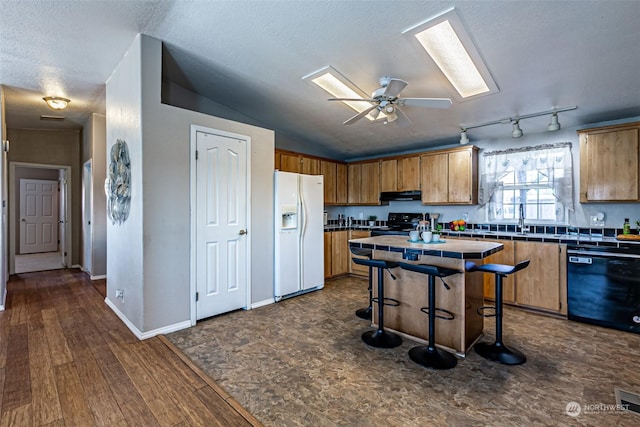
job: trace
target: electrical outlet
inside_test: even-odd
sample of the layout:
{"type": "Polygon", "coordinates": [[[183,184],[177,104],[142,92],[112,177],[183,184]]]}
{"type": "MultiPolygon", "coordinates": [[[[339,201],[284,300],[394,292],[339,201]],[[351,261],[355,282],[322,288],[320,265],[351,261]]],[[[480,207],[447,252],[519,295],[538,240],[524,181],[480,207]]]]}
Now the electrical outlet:
{"type": "Polygon", "coordinates": [[[116,289],[116,298],[122,300],[120,301],[124,302],[124,290],[122,289],[116,289]]]}

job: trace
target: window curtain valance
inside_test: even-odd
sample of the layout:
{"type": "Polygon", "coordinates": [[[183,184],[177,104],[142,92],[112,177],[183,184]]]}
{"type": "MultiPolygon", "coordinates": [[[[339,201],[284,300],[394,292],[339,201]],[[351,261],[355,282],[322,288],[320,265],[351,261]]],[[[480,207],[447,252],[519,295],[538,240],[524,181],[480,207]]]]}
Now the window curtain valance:
{"type": "Polygon", "coordinates": [[[480,178],[479,195],[479,204],[484,206],[488,203],[500,185],[500,180],[507,173],[511,171],[518,172],[522,171],[537,170],[546,175],[550,186],[556,199],[572,212],[574,210],[573,195],[573,179],[571,145],[570,141],[556,144],[548,144],[537,146],[488,152],[483,154],[484,168],[480,178]]]}

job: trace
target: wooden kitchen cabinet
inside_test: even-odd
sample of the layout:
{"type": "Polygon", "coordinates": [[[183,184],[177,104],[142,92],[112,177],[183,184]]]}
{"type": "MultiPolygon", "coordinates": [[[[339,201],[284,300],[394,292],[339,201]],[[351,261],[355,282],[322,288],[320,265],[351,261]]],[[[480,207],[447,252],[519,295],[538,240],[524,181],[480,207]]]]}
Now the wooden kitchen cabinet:
{"type": "MultiPolygon", "coordinates": [[[[515,242],[506,240],[496,240],[495,242],[503,244],[503,250],[493,254],[484,259],[484,264],[494,264],[515,265],[515,242]]],[[[503,278],[503,302],[508,303],[516,303],[515,291],[515,278],[513,274],[503,278]]],[[[484,273],[484,298],[490,300],[495,300],[495,274],[488,273],[484,273]]]]}
{"type": "Polygon", "coordinates": [[[420,156],[420,186],[422,193],[422,204],[477,204],[478,180],[478,172],[477,147],[469,146],[450,150],[441,150],[425,153],[420,156]]]}
{"type": "Polygon", "coordinates": [[[350,253],[348,248],[349,230],[331,231],[331,243],[332,257],[331,275],[333,277],[349,273],[350,253]]]}
{"type": "Polygon", "coordinates": [[[514,275],[516,290],[516,304],[529,307],[561,313],[566,313],[566,276],[565,272],[566,256],[566,245],[551,243],[516,241],[515,246],[515,263],[528,259],[530,260],[529,266],[514,275]]]}
{"type": "MultiPolygon", "coordinates": [[[[352,261],[352,258],[356,257],[359,258],[367,258],[353,255],[349,251],[348,255],[349,259],[350,269],[351,274],[357,275],[359,276],[368,277],[369,273],[368,267],[357,264],[352,261]]],[[[350,230],[350,239],[366,238],[371,236],[370,231],[360,230],[350,230]]]]}
{"type": "Polygon", "coordinates": [[[371,162],[352,163],[348,164],[348,204],[365,205],[378,205],[380,193],[380,165],[378,160],[371,162]]]}
{"type": "Polygon", "coordinates": [[[387,159],[380,160],[380,192],[393,191],[407,191],[420,189],[420,156],[415,156],[387,159]]]}
{"type": "Polygon", "coordinates": [[[348,201],[348,176],[347,165],[344,163],[336,163],[336,204],[341,205],[346,205],[348,201]]]}
{"type": "Polygon", "coordinates": [[[276,151],[276,156],[278,160],[276,162],[276,169],[278,169],[285,172],[300,173],[302,172],[302,167],[301,156],[297,154],[292,153],[288,153],[276,151]]]}
{"type": "Polygon", "coordinates": [[[594,202],[610,202],[617,201],[624,202],[640,200],[640,148],[639,141],[640,123],[633,123],[625,125],[597,128],[578,131],[580,142],[580,199],[581,203],[594,202]]]}
{"type": "Polygon", "coordinates": [[[337,231],[324,232],[324,272],[325,278],[333,277],[349,273],[350,269],[350,253],[348,248],[349,230],[341,230],[337,231]]]}
{"type": "Polygon", "coordinates": [[[311,175],[321,175],[321,168],[320,159],[302,156],[301,161],[301,173],[311,175]]]}

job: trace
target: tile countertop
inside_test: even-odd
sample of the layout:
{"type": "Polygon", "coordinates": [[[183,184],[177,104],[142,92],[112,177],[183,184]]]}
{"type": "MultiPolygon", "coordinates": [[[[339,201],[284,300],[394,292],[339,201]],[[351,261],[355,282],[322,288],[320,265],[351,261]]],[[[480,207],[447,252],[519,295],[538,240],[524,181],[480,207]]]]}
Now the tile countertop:
{"type": "Polygon", "coordinates": [[[409,259],[411,255],[423,255],[449,258],[464,259],[481,259],[486,257],[503,249],[503,244],[495,242],[485,242],[478,240],[469,240],[447,239],[443,242],[434,243],[414,242],[409,241],[408,236],[387,235],[374,237],[355,239],[351,239],[349,242],[350,247],[368,249],[391,252],[402,252],[405,259],[409,259]]]}
{"type": "Polygon", "coordinates": [[[569,233],[565,234],[523,233],[511,232],[500,232],[477,230],[459,232],[453,231],[441,231],[444,236],[484,239],[505,240],[527,241],[551,243],[560,243],[572,245],[606,246],[609,247],[623,247],[633,245],[640,249],[640,241],[619,240],[615,237],[611,237],[598,235],[589,235],[569,233]]]}

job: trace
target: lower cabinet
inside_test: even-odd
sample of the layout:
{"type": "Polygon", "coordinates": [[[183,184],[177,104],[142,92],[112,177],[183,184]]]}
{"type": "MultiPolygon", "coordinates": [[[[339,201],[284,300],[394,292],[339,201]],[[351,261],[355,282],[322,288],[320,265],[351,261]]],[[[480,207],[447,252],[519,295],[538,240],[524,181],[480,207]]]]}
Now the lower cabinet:
{"type": "MultiPolygon", "coordinates": [[[[357,264],[352,261],[353,255],[348,251],[347,255],[349,259],[350,269],[351,274],[359,276],[368,277],[369,273],[369,269],[368,267],[357,264]]],[[[350,230],[350,239],[365,238],[370,237],[370,231],[356,230],[350,230]]],[[[366,258],[364,257],[358,257],[361,258],[366,258]]]]}
{"type": "Polygon", "coordinates": [[[339,231],[324,232],[324,266],[325,278],[333,277],[349,273],[349,252],[348,248],[349,230],[339,230],[339,231]]]}
{"type": "MultiPolygon", "coordinates": [[[[485,259],[485,264],[492,263],[512,265],[529,258],[530,263],[527,268],[503,279],[503,299],[505,303],[562,314],[567,314],[566,299],[566,245],[561,244],[519,241],[497,240],[505,246],[503,250],[492,255],[485,259]]],[[[485,273],[484,282],[484,298],[493,300],[495,296],[495,274],[485,273]]]]}

